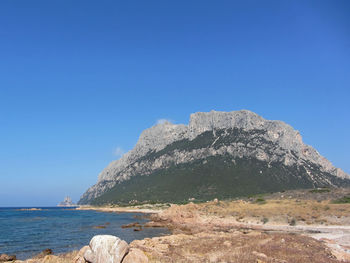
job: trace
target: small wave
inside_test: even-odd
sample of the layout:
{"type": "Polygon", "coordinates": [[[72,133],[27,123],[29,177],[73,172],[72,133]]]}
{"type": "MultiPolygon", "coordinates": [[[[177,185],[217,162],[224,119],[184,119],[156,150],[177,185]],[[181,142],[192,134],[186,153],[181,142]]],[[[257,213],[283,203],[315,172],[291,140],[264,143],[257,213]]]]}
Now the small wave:
{"type": "Polygon", "coordinates": [[[41,211],[44,209],[38,208],[23,208],[19,209],[14,210],[16,211],[41,211]]]}

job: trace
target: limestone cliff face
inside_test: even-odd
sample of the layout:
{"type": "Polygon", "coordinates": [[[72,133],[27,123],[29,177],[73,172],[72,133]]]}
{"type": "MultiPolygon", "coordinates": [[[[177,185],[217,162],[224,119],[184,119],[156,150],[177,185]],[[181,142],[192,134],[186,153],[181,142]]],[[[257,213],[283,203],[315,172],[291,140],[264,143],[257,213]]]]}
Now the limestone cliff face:
{"type": "Polygon", "coordinates": [[[306,171],[306,175],[315,187],[320,185],[337,186],[332,178],[338,178],[346,181],[350,180],[350,176],[332,165],[327,159],[323,157],[312,147],[304,144],[300,134],[289,125],[281,121],[273,121],[267,120],[252,112],[245,110],[240,111],[226,112],[211,111],[206,113],[202,112],[191,114],[189,125],[178,125],[167,122],[154,126],[142,132],[135,147],[119,159],[109,164],[99,175],[97,183],[85,192],[79,203],[84,204],[89,202],[115,186],[135,176],[149,175],[157,171],[181,164],[190,163],[196,160],[204,160],[213,156],[231,156],[233,161],[237,158],[252,158],[269,164],[278,163],[288,167],[294,166],[301,167],[306,171]]]}

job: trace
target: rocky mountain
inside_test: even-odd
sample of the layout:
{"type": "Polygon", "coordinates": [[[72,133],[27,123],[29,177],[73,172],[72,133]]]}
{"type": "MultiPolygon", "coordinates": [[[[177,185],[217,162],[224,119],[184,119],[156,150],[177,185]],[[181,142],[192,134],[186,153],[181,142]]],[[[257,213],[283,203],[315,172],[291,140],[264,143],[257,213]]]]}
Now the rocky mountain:
{"type": "Polygon", "coordinates": [[[304,144],[300,133],[284,122],[267,120],[252,112],[245,110],[226,112],[211,111],[206,113],[202,112],[191,114],[189,125],[175,124],[167,122],[156,125],[142,132],[136,146],[118,160],[112,162],[99,174],[97,183],[86,191],[80,199],[79,204],[158,202],[181,202],[190,199],[208,200],[216,197],[225,198],[268,192],[299,188],[350,186],[350,176],[340,169],[335,167],[312,147],[304,144]]]}

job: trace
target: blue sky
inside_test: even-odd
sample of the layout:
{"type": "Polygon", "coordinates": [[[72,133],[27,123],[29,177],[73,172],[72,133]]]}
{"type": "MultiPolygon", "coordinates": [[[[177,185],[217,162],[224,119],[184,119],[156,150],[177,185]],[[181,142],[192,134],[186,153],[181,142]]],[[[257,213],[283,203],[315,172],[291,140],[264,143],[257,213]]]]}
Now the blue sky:
{"type": "Polygon", "coordinates": [[[119,154],[133,148],[141,131],[153,125],[161,118],[171,119],[178,123],[187,123],[191,112],[217,110],[227,111],[249,109],[268,119],[284,120],[300,131],[305,142],[311,145],[337,166],[350,174],[350,120],[350,2],[345,0],[313,1],[203,1],[141,1],[1,0],[0,6],[0,206],[39,206],[54,205],[69,194],[76,202],[82,193],[97,180],[98,173],[119,154]]]}

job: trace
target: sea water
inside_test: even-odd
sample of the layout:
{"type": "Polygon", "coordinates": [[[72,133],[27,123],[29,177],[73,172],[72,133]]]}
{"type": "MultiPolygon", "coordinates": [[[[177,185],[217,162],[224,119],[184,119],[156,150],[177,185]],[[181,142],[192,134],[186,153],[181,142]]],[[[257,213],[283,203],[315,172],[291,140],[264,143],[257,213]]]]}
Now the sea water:
{"type": "Polygon", "coordinates": [[[77,250],[88,244],[93,236],[104,234],[114,235],[129,242],[136,239],[163,235],[169,233],[168,229],[160,228],[145,228],[141,231],[135,231],[131,228],[121,228],[122,225],[134,222],[144,223],[147,220],[139,213],[111,213],[88,210],[79,210],[55,207],[53,208],[44,207],[37,210],[25,210],[22,208],[0,208],[0,253],[15,254],[18,259],[25,259],[33,256],[48,248],[52,250],[56,254],[77,250]]]}

